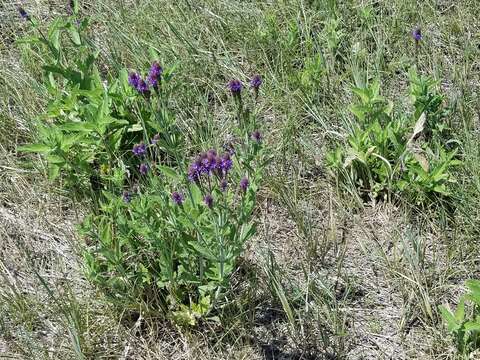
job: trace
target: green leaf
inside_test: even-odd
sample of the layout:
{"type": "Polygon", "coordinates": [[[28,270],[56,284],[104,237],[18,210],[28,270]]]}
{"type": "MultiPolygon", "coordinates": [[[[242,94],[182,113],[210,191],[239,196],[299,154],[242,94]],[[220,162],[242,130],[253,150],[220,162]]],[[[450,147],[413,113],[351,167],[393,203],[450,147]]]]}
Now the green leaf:
{"type": "Polygon", "coordinates": [[[469,321],[464,324],[465,330],[470,331],[480,331],[480,323],[475,322],[471,321],[469,321]]]}
{"type": "Polygon", "coordinates": [[[64,165],[65,163],[65,159],[57,155],[52,154],[48,154],[46,158],[48,162],[52,164],[56,164],[60,166],[64,165]]]}
{"type": "Polygon", "coordinates": [[[448,308],[442,305],[438,307],[440,308],[441,315],[445,322],[446,320],[448,330],[451,332],[456,331],[459,327],[459,325],[454,315],[448,308]]]}
{"type": "Polygon", "coordinates": [[[90,132],[94,130],[94,128],[92,124],[88,122],[82,121],[71,121],[73,122],[68,122],[64,124],[62,124],[59,128],[66,131],[85,132],[90,132]]]}
{"type": "Polygon", "coordinates": [[[157,168],[166,176],[171,178],[175,180],[177,180],[181,177],[177,174],[177,172],[171,168],[166,166],[158,165],[157,168]]]}
{"type": "Polygon", "coordinates": [[[202,246],[197,242],[192,242],[194,241],[188,243],[194,249],[201,255],[207,259],[212,261],[217,262],[218,260],[208,249],[202,246]]]}
{"type": "Polygon", "coordinates": [[[59,176],[60,170],[60,166],[59,166],[55,164],[50,164],[48,171],[48,176],[50,180],[54,180],[59,176]]]}
{"type": "Polygon", "coordinates": [[[29,152],[38,153],[47,153],[51,151],[52,149],[51,147],[45,144],[38,143],[36,144],[30,144],[17,147],[18,152],[24,152],[31,153],[29,152]]]}
{"type": "Polygon", "coordinates": [[[79,4],[78,0],[72,0],[72,10],[74,15],[77,15],[79,12],[79,4]]]}
{"type": "Polygon", "coordinates": [[[79,46],[81,45],[81,41],[80,36],[78,31],[74,26],[70,26],[68,29],[69,32],[71,37],[72,42],[76,45],[79,46]]]}
{"type": "Polygon", "coordinates": [[[455,318],[458,323],[459,323],[463,322],[465,313],[465,300],[463,299],[461,299],[455,311],[455,318]]]}
{"type": "Polygon", "coordinates": [[[126,130],[128,131],[126,132],[132,132],[143,131],[143,128],[141,124],[137,123],[138,124],[134,124],[126,130]]]}

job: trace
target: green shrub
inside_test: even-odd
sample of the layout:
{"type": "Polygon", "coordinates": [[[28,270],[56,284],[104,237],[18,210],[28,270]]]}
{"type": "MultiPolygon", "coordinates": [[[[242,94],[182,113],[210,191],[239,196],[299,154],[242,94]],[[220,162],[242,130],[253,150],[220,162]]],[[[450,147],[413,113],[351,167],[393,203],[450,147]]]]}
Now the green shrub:
{"type": "Polygon", "coordinates": [[[333,173],[339,188],[354,196],[361,202],[371,199],[394,199],[402,195],[418,205],[427,205],[438,200],[444,200],[450,195],[448,184],[455,181],[450,170],[461,162],[456,158],[456,150],[448,149],[443,137],[447,129],[444,119],[447,112],[442,108],[443,98],[433,90],[434,82],[428,78],[418,77],[413,70],[410,74],[412,84],[411,91],[415,109],[413,115],[393,113],[393,103],[380,96],[378,82],[363,88],[353,88],[360,101],[352,106],[351,110],[358,120],[352,124],[346,142],[327,154],[327,164],[333,173]]]}
{"type": "Polygon", "coordinates": [[[469,280],[465,283],[470,291],[462,297],[454,313],[446,306],[440,306],[440,309],[442,317],[447,326],[448,331],[453,335],[458,350],[462,355],[467,355],[480,348],[480,280],[469,280]],[[465,309],[465,301],[472,303],[472,308],[470,314],[466,314],[465,309]]]}
{"type": "Polygon", "coordinates": [[[52,96],[46,113],[38,123],[38,143],[24,146],[19,150],[42,154],[47,163],[51,180],[60,179],[72,198],[91,200],[92,209],[79,228],[87,243],[84,253],[87,275],[112,301],[125,307],[163,313],[179,324],[194,325],[199,317],[206,316],[222,299],[245,243],[256,231],[252,219],[256,195],[265,163],[261,137],[251,105],[255,103],[262,80],[258,75],[250,82],[254,99],[242,98],[242,83],[233,79],[229,85],[236,108],[236,127],[232,142],[225,142],[223,150],[210,149],[193,158],[187,148],[185,139],[168,104],[172,93],[172,70],[164,70],[157,61],[153,63],[147,75],[121,70],[118,76],[103,80],[96,66],[96,50],[78,25],[73,16],[52,23],[47,36],[31,37],[28,42],[50,50],[51,54],[45,59],[53,63],[44,67],[46,83],[52,96]],[[62,32],[77,29],[75,37],[64,37],[62,32]],[[65,59],[78,59],[72,63],[65,59]]]}

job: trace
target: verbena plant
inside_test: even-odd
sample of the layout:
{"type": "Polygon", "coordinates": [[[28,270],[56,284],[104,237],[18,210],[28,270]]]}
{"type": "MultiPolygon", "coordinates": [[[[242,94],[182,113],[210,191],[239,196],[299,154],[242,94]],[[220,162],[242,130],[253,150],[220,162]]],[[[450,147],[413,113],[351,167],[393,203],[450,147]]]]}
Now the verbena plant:
{"type": "MultiPolygon", "coordinates": [[[[262,79],[257,75],[251,80],[252,100],[242,97],[242,82],[233,79],[228,85],[236,107],[234,139],[225,143],[223,149],[210,149],[195,156],[187,151],[186,141],[168,104],[172,93],[172,71],[164,70],[156,60],[146,75],[122,70],[117,77],[102,78],[97,68],[97,52],[85,33],[87,23],[77,24],[75,12],[73,16],[54,21],[46,36],[38,29],[40,35],[22,41],[46,51],[45,80],[51,96],[46,114],[38,122],[38,143],[24,146],[19,150],[42,154],[47,162],[50,179],[59,179],[74,199],[90,200],[92,211],[81,224],[80,231],[88,243],[84,252],[87,276],[115,302],[123,306],[166,314],[178,323],[194,325],[199,317],[206,316],[222,299],[245,243],[256,231],[252,219],[256,195],[265,163],[261,133],[257,127],[255,112],[250,109],[257,99],[262,79]]],[[[25,18],[36,27],[36,23],[25,13],[25,18]]]]}
{"type": "Polygon", "coordinates": [[[462,355],[467,355],[480,348],[480,280],[469,280],[465,283],[470,291],[462,297],[455,311],[453,312],[446,306],[440,306],[440,309],[442,317],[447,326],[448,331],[453,335],[458,350],[462,355]],[[468,300],[472,304],[471,311],[468,315],[465,310],[465,304],[468,300]]]}
{"type": "Polygon", "coordinates": [[[437,93],[434,88],[435,82],[428,78],[417,76],[415,71],[410,71],[411,93],[415,110],[412,115],[394,113],[392,102],[381,96],[378,82],[361,88],[354,88],[353,92],[358,96],[360,102],[350,107],[357,121],[353,123],[345,143],[337,147],[327,155],[327,164],[332,171],[339,187],[362,202],[372,199],[393,199],[403,196],[420,206],[431,204],[435,201],[447,199],[450,195],[448,184],[455,181],[452,175],[452,167],[460,164],[456,151],[446,137],[448,133],[448,126],[446,119],[448,112],[443,106],[443,96],[437,93]]]}

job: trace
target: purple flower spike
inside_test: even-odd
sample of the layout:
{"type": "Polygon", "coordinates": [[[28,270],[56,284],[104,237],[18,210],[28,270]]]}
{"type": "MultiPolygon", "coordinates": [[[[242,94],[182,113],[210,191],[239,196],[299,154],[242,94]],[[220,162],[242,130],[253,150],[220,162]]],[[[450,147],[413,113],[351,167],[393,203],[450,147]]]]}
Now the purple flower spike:
{"type": "Polygon", "coordinates": [[[160,134],[155,134],[151,141],[151,143],[154,145],[156,145],[160,139],[160,134]]]}
{"type": "Polygon", "coordinates": [[[133,146],[132,152],[133,152],[135,156],[140,156],[138,157],[145,155],[146,151],[146,144],[145,144],[142,142],[133,146]]]}
{"type": "Polygon", "coordinates": [[[254,131],[251,136],[252,140],[257,141],[255,142],[260,143],[262,139],[262,136],[260,132],[258,131],[254,131]]]}
{"type": "Polygon", "coordinates": [[[140,78],[138,82],[137,89],[137,91],[141,93],[142,94],[147,95],[149,93],[149,89],[148,85],[144,80],[140,78]]]}
{"type": "Polygon", "coordinates": [[[251,79],[250,84],[251,88],[258,90],[261,85],[263,81],[260,75],[256,75],[251,79]]]}
{"type": "Polygon", "coordinates": [[[247,177],[243,177],[240,181],[240,187],[244,193],[246,191],[249,185],[249,181],[247,177]]]}
{"type": "Polygon", "coordinates": [[[232,167],[233,163],[228,152],[227,152],[222,156],[221,164],[220,166],[223,172],[225,176],[232,167]]]}
{"type": "Polygon", "coordinates": [[[197,164],[194,164],[190,166],[188,172],[188,178],[191,182],[195,182],[199,181],[199,168],[195,165],[197,164]]]}
{"type": "Polygon", "coordinates": [[[416,42],[418,42],[423,39],[422,38],[421,28],[415,28],[412,33],[412,36],[416,42]]]}
{"type": "Polygon", "coordinates": [[[209,194],[207,194],[204,198],[204,202],[207,207],[211,209],[213,206],[213,201],[214,201],[213,197],[209,194]]]}
{"type": "Polygon", "coordinates": [[[138,73],[133,72],[129,74],[128,78],[128,82],[133,88],[137,89],[140,79],[140,77],[138,73]]]}
{"type": "Polygon", "coordinates": [[[23,20],[28,20],[30,19],[28,14],[23,7],[18,7],[18,11],[23,20]]]}
{"type": "Polygon", "coordinates": [[[163,69],[158,62],[155,61],[151,66],[148,77],[148,81],[153,87],[157,87],[158,86],[158,82],[161,80],[161,76],[163,72],[163,69]]]}
{"type": "Polygon", "coordinates": [[[220,183],[220,189],[223,193],[224,192],[227,190],[228,184],[227,180],[226,179],[222,179],[220,183]]]}
{"type": "Polygon", "coordinates": [[[142,175],[146,175],[149,169],[148,165],[145,163],[141,163],[139,167],[139,171],[142,175]]]}
{"type": "Polygon", "coordinates": [[[132,195],[130,192],[126,191],[124,191],[122,197],[123,201],[126,203],[130,203],[132,195]]]}
{"type": "Polygon", "coordinates": [[[184,200],[184,198],[182,194],[176,191],[172,193],[172,198],[173,202],[177,205],[182,205],[184,200]]]}
{"type": "Polygon", "coordinates": [[[233,95],[240,95],[241,91],[243,87],[242,82],[238,80],[231,80],[228,85],[228,87],[233,95]]]}

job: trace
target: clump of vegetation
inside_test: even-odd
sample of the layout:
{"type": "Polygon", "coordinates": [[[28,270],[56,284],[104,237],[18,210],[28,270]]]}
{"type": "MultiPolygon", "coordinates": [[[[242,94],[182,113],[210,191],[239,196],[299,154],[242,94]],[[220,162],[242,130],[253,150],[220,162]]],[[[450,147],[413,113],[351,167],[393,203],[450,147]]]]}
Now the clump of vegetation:
{"type": "MultiPolygon", "coordinates": [[[[147,75],[121,70],[118,78],[103,80],[95,64],[97,53],[82,30],[86,30],[86,24],[80,26],[71,18],[52,23],[47,36],[28,39],[31,44],[44,45],[50,52],[52,63],[43,67],[52,98],[45,115],[38,125],[40,142],[20,147],[21,151],[41,153],[47,161],[51,181],[60,178],[75,200],[87,199],[91,203],[92,211],[81,224],[81,231],[88,243],[84,253],[88,277],[116,303],[130,308],[163,313],[182,325],[196,325],[196,319],[209,313],[222,298],[245,244],[256,231],[252,219],[256,195],[262,176],[265,158],[262,143],[262,136],[253,113],[248,109],[242,96],[243,84],[238,80],[231,80],[228,86],[237,109],[236,116],[237,128],[232,140],[224,142],[223,150],[211,148],[191,159],[184,146],[185,138],[176,123],[175,116],[168,107],[172,91],[172,71],[165,70],[156,60],[152,63],[147,75]],[[73,50],[63,45],[64,33],[69,35],[65,41],[73,50]],[[74,63],[65,62],[65,58],[77,58],[74,63]]],[[[250,82],[254,103],[257,99],[262,80],[258,74],[250,82]]]]}
{"type": "Polygon", "coordinates": [[[467,280],[468,293],[462,296],[454,312],[453,312],[446,306],[440,306],[440,309],[442,317],[447,326],[448,330],[454,338],[458,351],[462,354],[467,356],[471,353],[480,348],[480,280],[467,280]],[[470,311],[466,312],[465,305],[466,301],[472,304],[470,311]]]}
{"type": "Polygon", "coordinates": [[[338,186],[348,194],[355,197],[361,202],[371,199],[381,199],[396,200],[402,197],[413,202],[417,205],[428,205],[435,201],[444,200],[450,196],[449,184],[455,182],[452,170],[454,166],[461,164],[456,149],[448,147],[449,139],[445,139],[445,135],[449,131],[446,117],[448,110],[443,107],[443,97],[434,90],[435,82],[428,78],[418,76],[413,69],[410,73],[411,93],[415,110],[412,115],[394,112],[394,103],[380,95],[379,82],[352,89],[361,101],[350,108],[357,120],[352,124],[345,144],[339,146],[327,155],[328,166],[332,169],[338,186]]]}

